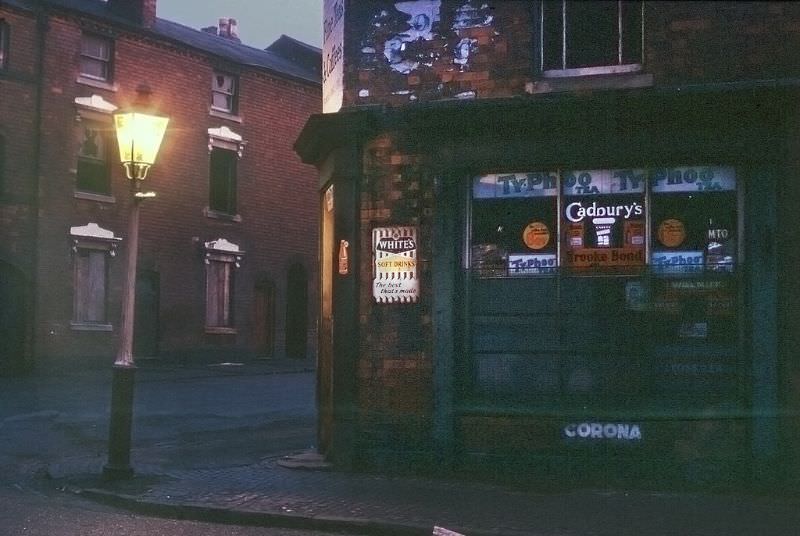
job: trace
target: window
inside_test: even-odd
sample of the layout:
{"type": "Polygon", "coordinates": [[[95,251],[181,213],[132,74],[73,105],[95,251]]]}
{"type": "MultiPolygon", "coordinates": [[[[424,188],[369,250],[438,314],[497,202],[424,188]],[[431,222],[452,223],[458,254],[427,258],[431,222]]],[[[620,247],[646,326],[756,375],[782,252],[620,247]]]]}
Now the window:
{"type": "Polygon", "coordinates": [[[221,238],[214,241],[205,243],[206,285],[206,331],[210,333],[235,333],[233,300],[234,294],[234,272],[242,258],[243,253],[237,245],[221,238]]]}
{"type": "Polygon", "coordinates": [[[82,120],[78,126],[79,145],[76,172],[76,190],[89,193],[110,194],[110,179],[108,153],[109,134],[107,129],[97,122],[82,120]]]}
{"type": "Polygon", "coordinates": [[[237,112],[237,97],[238,93],[237,88],[237,79],[232,75],[220,73],[213,73],[212,80],[212,96],[211,109],[232,114],[237,112]]]}
{"type": "Polygon", "coordinates": [[[83,34],[81,42],[80,65],[80,72],[81,76],[100,81],[107,82],[111,82],[112,78],[112,70],[113,44],[111,40],[107,38],[95,35],[87,34],[83,34]]]}
{"type": "Polygon", "coordinates": [[[6,194],[5,175],[5,140],[3,136],[0,136],[0,199],[6,194]]]}
{"type": "Polygon", "coordinates": [[[633,72],[639,70],[642,56],[642,15],[643,3],[635,1],[596,1],[544,0],[541,4],[540,20],[541,28],[540,36],[541,70],[547,74],[564,76],[621,72],[633,72]]]}
{"type": "Polygon", "coordinates": [[[238,154],[234,151],[214,147],[210,155],[210,189],[209,208],[213,211],[225,214],[232,215],[236,213],[236,186],[238,154]]]}
{"type": "Polygon", "coordinates": [[[484,175],[473,179],[470,221],[469,279],[470,348],[472,355],[469,395],[492,403],[573,404],[579,408],[589,402],[609,408],[656,408],[668,402],[671,407],[700,408],[739,396],[737,375],[740,368],[739,302],[742,296],[739,283],[740,187],[735,168],[727,166],[681,166],[656,168],[562,170],[484,175]]]}
{"type": "Polygon", "coordinates": [[[582,275],[641,273],[648,264],[655,273],[664,275],[700,272],[733,272],[736,260],[737,208],[736,178],[734,168],[718,166],[689,166],[684,167],[645,169],[574,170],[542,172],[495,174],[476,177],[473,183],[471,266],[481,276],[525,276],[555,274],[557,266],[566,272],[582,275]]]}
{"type": "Polygon", "coordinates": [[[107,320],[107,260],[109,256],[114,256],[117,243],[121,241],[112,232],[101,228],[94,222],[82,227],[72,227],[70,232],[73,243],[73,314],[72,329],[111,331],[111,327],[107,320]]]}
{"type": "Polygon", "coordinates": [[[8,66],[9,42],[9,26],[4,20],[0,20],[0,70],[5,70],[8,66]]]}

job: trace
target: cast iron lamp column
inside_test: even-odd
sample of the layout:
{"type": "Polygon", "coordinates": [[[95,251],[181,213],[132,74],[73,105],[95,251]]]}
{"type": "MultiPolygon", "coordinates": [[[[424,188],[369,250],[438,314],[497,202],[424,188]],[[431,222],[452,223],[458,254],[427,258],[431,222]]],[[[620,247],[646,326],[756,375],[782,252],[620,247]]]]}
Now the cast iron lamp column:
{"type": "MultiPolygon", "coordinates": [[[[111,479],[132,478],[133,470],[130,464],[131,433],[135,371],[136,369],[132,352],[135,308],[135,289],[137,266],[140,204],[144,199],[155,197],[155,192],[140,192],[140,184],[146,177],[149,169],[155,161],[169,118],[149,114],[143,111],[121,111],[114,114],[114,124],[120,152],[120,158],[130,182],[131,194],[131,208],[128,222],[126,271],[122,297],[119,346],[113,368],[109,430],[108,461],[103,470],[104,477],[111,479]]],[[[149,97],[149,89],[140,86],[137,90],[140,100],[149,97]]]]}

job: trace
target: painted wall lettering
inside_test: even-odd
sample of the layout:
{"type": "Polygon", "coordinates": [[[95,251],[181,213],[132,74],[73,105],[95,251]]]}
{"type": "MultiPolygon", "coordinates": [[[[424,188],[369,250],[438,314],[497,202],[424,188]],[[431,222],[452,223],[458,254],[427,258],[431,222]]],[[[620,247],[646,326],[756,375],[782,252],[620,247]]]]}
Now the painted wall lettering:
{"type": "Polygon", "coordinates": [[[582,423],[571,423],[566,425],[563,429],[563,433],[566,438],[573,439],[608,440],[614,439],[619,440],[638,441],[644,439],[640,425],[627,423],[614,423],[584,422],[582,423]]]}

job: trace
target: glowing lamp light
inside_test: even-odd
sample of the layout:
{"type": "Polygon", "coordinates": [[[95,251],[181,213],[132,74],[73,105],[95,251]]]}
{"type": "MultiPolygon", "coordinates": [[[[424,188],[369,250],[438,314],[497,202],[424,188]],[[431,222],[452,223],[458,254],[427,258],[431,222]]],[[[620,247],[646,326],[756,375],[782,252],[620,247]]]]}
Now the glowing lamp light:
{"type": "Polygon", "coordinates": [[[154,164],[159,149],[168,123],[169,118],[132,111],[114,114],[114,121],[121,161],[125,169],[128,179],[144,180],[150,167],[154,164]]]}

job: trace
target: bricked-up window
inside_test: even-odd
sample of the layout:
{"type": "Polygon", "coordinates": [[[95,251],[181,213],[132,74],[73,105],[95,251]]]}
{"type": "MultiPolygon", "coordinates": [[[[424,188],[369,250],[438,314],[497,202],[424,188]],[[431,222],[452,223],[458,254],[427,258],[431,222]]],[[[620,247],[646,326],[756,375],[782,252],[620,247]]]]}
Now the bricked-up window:
{"type": "Polygon", "coordinates": [[[238,154],[234,151],[214,147],[210,154],[210,189],[209,208],[213,211],[232,215],[236,213],[237,166],[238,154]]]}
{"type": "Polygon", "coordinates": [[[237,78],[232,75],[223,73],[215,72],[212,77],[212,98],[211,107],[215,110],[227,113],[236,113],[237,109],[238,83],[237,78]]]}
{"type": "Polygon", "coordinates": [[[9,26],[5,21],[0,19],[0,70],[5,70],[8,66],[9,42],[9,26]]]}
{"type": "Polygon", "coordinates": [[[540,36],[541,68],[544,73],[568,75],[595,74],[602,72],[632,72],[639,69],[642,59],[642,1],[594,1],[544,0],[541,4],[540,18],[541,30],[540,36]]]}
{"type": "Polygon", "coordinates": [[[80,72],[81,76],[105,82],[111,82],[112,78],[112,72],[113,44],[112,40],[104,37],[91,34],[83,34],[81,41],[80,66],[80,72]]]}
{"type": "Polygon", "coordinates": [[[109,134],[108,129],[95,122],[83,120],[78,126],[79,144],[76,173],[76,187],[78,191],[101,194],[110,194],[110,180],[108,152],[109,134]]]}
{"type": "Polygon", "coordinates": [[[234,333],[234,273],[242,258],[243,253],[237,245],[222,238],[205,244],[206,284],[206,331],[210,333],[234,333]]]}

